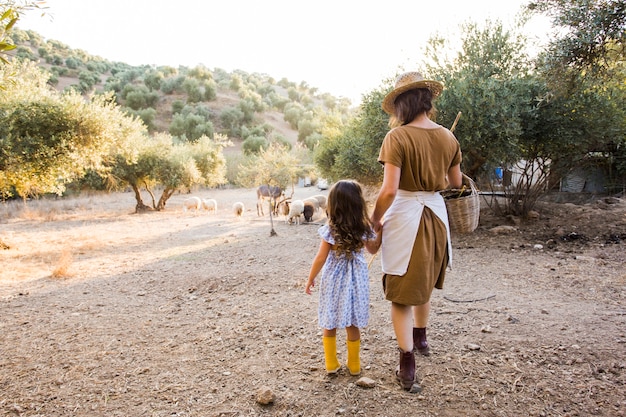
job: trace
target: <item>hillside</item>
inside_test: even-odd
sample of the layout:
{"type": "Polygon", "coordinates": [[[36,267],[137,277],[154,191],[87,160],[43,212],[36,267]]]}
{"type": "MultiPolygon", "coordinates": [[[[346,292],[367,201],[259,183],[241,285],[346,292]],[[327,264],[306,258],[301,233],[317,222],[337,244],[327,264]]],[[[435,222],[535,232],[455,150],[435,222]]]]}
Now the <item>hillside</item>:
{"type": "Polygon", "coordinates": [[[278,81],[266,74],[251,74],[241,71],[227,72],[219,68],[211,69],[201,66],[190,68],[181,66],[177,67],[134,66],[91,55],[85,51],[71,48],[58,41],[45,39],[36,32],[16,29],[10,35],[17,46],[12,57],[31,60],[50,73],[50,84],[59,91],[74,89],[87,96],[109,92],[114,92],[117,103],[130,113],[140,117],[151,132],[169,132],[174,136],[192,139],[201,134],[211,135],[217,133],[226,135],[236,145],[228,153],[239,153],[244,141],[252,136],[258,139],[259,133],[267,143],[276,141],[293,146],[297,144],[298,140],[310,148],[319,137],[319,116],[329,111],[345,114],[350,112],[350,102],[344,98],[338,99],[328,94],[318,95],[316,88],[310,87],[305,83],[297,84],[285,79],[278,81]],[[309,127],[301,133],[298,128],[302,124],[309,127]],[[304,119],[311,123],[301,123],[304,119]]]}

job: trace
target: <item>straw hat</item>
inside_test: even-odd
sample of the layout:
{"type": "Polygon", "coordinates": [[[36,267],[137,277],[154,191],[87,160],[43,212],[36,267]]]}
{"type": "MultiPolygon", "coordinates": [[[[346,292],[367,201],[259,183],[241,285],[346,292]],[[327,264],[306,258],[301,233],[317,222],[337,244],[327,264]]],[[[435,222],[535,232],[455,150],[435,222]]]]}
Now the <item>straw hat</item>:
{"type": "Polygon", "coordinates": [[[387,94],[382,103],[383,110],[390,115],[394,113],[395,105],[395,100],[400,94],[413,89],[426,88],[432,91],[433,99],[439,96],[444,87],[441,82],[432,80],[425,80],[419,72],[408,72],[398,76],[393,90],[387,94]]]}

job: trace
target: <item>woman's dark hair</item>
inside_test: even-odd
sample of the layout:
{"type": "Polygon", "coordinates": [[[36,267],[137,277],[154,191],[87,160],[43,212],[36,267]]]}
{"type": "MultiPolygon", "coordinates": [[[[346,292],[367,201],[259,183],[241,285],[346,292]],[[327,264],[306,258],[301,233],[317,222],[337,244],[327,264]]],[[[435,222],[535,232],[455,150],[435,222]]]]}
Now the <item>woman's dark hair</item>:
{"type": "Polygon", "coordinates": [[[395,109],[395,113],[394,115],[399,125],[405,125],[411,122],[421,113],[426,112],[428,116],[433,109],[432,98],[432,93],[429,89],[423,88],[419,88],[406,91],[398,96],[394,101],[395,109]]]}
{"type": "Polygon", "coordinates": [[[345,254],[349,259],[352,255],[352,252],[360,250],[364,245],[364,237],[371,235],[371,226],[368,215],[366,204],[362,192],[362,188],[358,182],[350,180],[341,180],[334,184],[329,192],[327,206],[327,213],[329,226],[337,247],[337,252],[345,254]]]}

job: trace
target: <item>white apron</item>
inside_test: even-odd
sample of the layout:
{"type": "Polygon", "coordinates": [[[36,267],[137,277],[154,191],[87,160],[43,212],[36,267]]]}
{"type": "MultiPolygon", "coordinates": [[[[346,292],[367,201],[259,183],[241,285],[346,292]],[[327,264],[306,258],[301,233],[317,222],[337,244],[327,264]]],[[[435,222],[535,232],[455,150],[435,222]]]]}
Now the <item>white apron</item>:
{"type": "Polygon", "coordinates": [[[447,231],[448,259],[448,266],[452,266],[452,250],[448,217],[444,200],[439,192],[426,192],[422,191],[412,192],[399,189],[393,202],[384,216],[381,253],[381,259],[382,271],[386,274],[401,276],[406,273],[424,208],[429,207],[437,217],[445,224],[447,231]]]}

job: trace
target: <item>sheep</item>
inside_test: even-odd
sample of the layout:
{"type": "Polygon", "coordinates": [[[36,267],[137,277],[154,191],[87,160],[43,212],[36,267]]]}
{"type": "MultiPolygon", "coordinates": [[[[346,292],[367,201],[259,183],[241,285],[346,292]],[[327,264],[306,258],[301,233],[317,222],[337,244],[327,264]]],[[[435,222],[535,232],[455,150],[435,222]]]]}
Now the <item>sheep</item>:
{"type": "Polygon", "coordinates": [[[317,202],[317,200],[313,199],[307,199],[303,201],[304,205],[303,210],[303,215],[306,222],[311,222],[314,214],[317,210],[315,206],[317,202]]]}
{"type": "Polygon", "coordinates": [[[290,206],[289,212],[286,219],[286,223],[290,224],[295,220],[296,224],[300,224],[301,218],[302,213],[303,215],[304,209],[304,202],[301,200],[293,200],[290,206]]]}
{"type": "Polygon", "coordinates": [[[240,217],[243,215],[244,211],[244,204],[241,202],[235,202],[233,205],[233,209],[235,216],[240,217]]]}
{"type": "Polygon", "coordinates": [[[278,214],[282,214],[286,219],[289,213],[291,201],[289,198],[287,198],[282,200],[277,204],[277,210],[278,214]]]}
{"type": "Polygon", "coordinates": [[[307,197],[309,198],[303,199],[304,203],[310,203],[313,207],[315,212],[316,211],[320,208],[319,202],[316,198],[312,197],[307,197]]]}
{"type": "Polygon", "coordinates": [[[184,200],[183,205],[183,211],[192,210],[196,211],[200,210],[201,206],[202,203],[200,198],[195,196],[194,196],[184,200]]]}
{"type": "Polygon", "coordinates": [[[318,200],[319,206],[320,209],[325,210],[326,208],[327,201],[327,197],[323,195],[319,194],[311,197],[312,198],[314,198],[318,200]]]}
{"type": "Polygon", "coordinates": [[[202,199],[202,208],[210,213],[210,212],[217,213],[217,201],[214,199],[202,199]]]}

